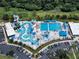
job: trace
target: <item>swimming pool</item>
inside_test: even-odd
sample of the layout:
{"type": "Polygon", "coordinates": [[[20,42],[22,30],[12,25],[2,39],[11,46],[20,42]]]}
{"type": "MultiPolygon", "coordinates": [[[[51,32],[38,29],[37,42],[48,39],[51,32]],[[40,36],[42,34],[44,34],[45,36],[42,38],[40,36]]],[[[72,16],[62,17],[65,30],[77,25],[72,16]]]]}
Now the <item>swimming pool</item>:
{"type": "Polygon", "coordinates": [[[40,26],[41,31],[48,31],[48,23],[41,23],[40,26]]]}
{"type": "Polygon", "coordinates": [[[39,44],[38,40],[35,40],[35,39],[32,34],[31,34],[33,30],[31,21],[30,23],[26,22],[22,24],[21,23],[21,28],[16,31],[20,34],[18,38],[19,38],[21,42],[29,42],[33,45],[39,45],[39,44]],[[28,25],[28,27],[27,28],[24,26],[28,25]]]}
{"type": "Polygon", "coordinates": [[[41,23],[40,26],[40,30],[43,31],[48,31],[46,30],[53,31],[57,31],[61,30],[61,24],[59,23],[41,23]]]}
{"type": "Polygon", "coordinates": [[[57,31],[61,30],[61,24],[59,23],[49,23],[49,30],[52,31],[57,31]]]}

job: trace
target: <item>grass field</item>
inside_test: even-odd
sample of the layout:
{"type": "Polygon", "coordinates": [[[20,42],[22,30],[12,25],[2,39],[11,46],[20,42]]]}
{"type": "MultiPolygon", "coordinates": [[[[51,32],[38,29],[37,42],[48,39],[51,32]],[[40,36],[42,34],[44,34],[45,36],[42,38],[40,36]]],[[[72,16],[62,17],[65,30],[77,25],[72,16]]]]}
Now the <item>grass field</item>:
{"type": "Polygon", "coordinates": [[[15,59],[9,56],[0,55],[0,59],[15,59]]]}
{"type": "MultiPolygon", "coordinates": [[[[33,11],[28,11],[23,9],[17,8],[10,8],[10,10],[8,11],[4,11],[6,10],[2,7],[0,7],[0,19],[1,19],[3,14],[8,13],[10,15],[17,14],[22,15],[23,19],[26,18],[33,18],[33,11]]],[[[69,16],[70,14],[73,15],[79,15],[79,11],[69,12],[63,12],[51,10],[47,11],[39,10],[41,11],[37,11],[35,12],[37,16],[38,14],[40,17],[44,17],[46,15],[65,15],[69,16]]],[[[68,20],[71,21],[75,21],[73,20],[68,20]]]]}

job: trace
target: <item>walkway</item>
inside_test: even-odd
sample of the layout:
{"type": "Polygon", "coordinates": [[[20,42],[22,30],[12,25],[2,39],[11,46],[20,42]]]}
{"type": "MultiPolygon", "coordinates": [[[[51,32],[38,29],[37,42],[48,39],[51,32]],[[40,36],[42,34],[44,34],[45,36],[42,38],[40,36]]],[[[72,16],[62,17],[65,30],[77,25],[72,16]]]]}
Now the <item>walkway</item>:
{"type": "Polygon", "coordinates": [[[7,38],[4,27],[2,27],[5,38],[5,43],[9,43],[7,41],[7,38]]]}

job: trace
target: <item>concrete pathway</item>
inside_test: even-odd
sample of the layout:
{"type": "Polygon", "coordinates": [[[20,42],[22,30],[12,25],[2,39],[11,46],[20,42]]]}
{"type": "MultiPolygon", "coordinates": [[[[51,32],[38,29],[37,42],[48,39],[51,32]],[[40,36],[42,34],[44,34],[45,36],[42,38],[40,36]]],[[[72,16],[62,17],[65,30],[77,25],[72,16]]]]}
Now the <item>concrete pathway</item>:
{"type": "Polygon", "coordinates": [[[4,27],[2,27],[5,39],[5,42],[8,43],[7,38],[4,27]]]}

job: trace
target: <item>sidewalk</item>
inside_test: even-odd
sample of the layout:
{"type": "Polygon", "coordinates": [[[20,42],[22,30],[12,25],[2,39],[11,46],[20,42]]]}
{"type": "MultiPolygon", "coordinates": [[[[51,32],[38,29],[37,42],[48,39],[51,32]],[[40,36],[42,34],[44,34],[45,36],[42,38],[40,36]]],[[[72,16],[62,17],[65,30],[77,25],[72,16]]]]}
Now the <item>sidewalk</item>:
{"type": "Polygon", "coordinates": [[[5,38],[5,42],[7,43],[7,41],[8,43],[7,38],[4,27],[2,27],[5,38]]]}

